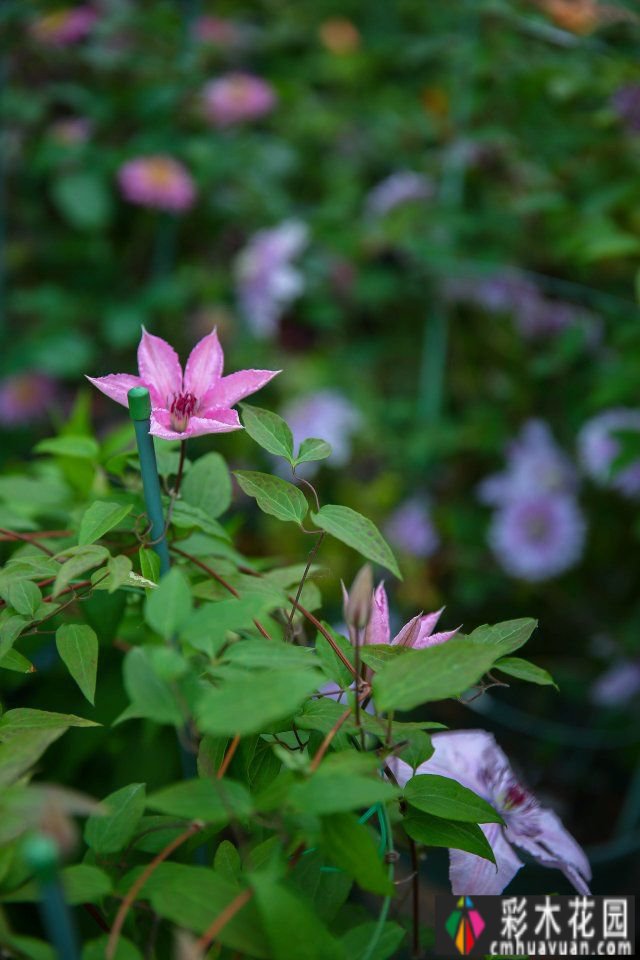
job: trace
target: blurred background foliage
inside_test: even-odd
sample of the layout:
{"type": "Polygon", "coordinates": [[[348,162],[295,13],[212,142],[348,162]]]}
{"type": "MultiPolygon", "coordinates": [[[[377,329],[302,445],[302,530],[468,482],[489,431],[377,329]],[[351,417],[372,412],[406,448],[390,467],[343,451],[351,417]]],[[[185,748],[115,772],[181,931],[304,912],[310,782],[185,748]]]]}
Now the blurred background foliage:
{"type": "MultiPolygon", "coordinates": [[[[302,435],[322,435],[334,444],[335,457],[316,474],[323,501],[349,504],[379,522],[399,552],[406,578],[392,589],[397,619],[446,604],[447,628],[533,615],[541,621],[529,654],[552,672],[561,687],[494,690],[468,708],[455,704],[438,720],[492,729],[541,797],[547,794],[594,860],[596,893],[630,892],[638,885],[640,836],[640,631],[638,494],[640,339],[637,272],[640,260],[640,19],[635,5],[584,0],[320,1],[101,0],[74,9],[35,0],[2,3],[2,340],[0,407],[3,510],[16,498],[9,479],[36,441],[63,428],[87,373],[133,372],[141,324],[172,342],[182,355],[216,324],[230,365],[284,370],[257,402],[281,410],[302,435]],[[484,499],[478,485],[504,468],[524,476],[484,499]],[[621,409],[600,446],[584,431],[596,416],[621,409]],[[546,538],[550,563],[525,576],[521,559],[546,538]],[[506,510],[530,498],[538,505],[522,529],[506,510]],[[531,419],[547,422],[533,441],[525,439],[531,419]],[[518,435],[531,460],[507,446],[518,435]],[[629,483],[616,483],[615,470],[629,469],[629,483]]],[[[244,500],[243,550],[299,560],[307,549],[303,536],[248,510],[244,500]]],[[[326,597],[340,620],[338,580],[354,574],[354,556],[326,545],[326,597]]],[[[233,466],[267,466],[242,434],[215,443],[233,466]]],[[[56,756],[64,780],[83,764],[87,789],[99,783],[100,765],[69,747],[56,756]]],[[[100,436],[123,420],[120,409],[95,392],[90,399],[93,422],[100,436]]],[[[533,867],[516,885],[534,890],[533,867]]],[[[207,439],[194,442],[190,457],[211,448],[207,439]]],[[[120,733],[104,743],[117,752],[120,733]]]]}

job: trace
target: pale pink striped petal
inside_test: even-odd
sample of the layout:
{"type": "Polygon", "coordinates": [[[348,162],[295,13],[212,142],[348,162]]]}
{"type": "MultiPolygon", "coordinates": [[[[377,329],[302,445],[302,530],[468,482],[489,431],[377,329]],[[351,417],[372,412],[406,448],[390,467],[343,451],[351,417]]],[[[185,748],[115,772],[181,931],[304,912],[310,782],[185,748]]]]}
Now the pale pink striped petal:
{"type": "Polygon", "coordinates": [[[107,396],[126,407],[128,407],[128,391],[135,386],[146,386],[140,377],[128,374],[111,374],[101,378],[86,377],[91,383],[107,396]]]}
{"type": "Polygon", "coordinates": [[[421,614],[418,614],[405,625],[391,642],[395,645],[410,647],[414,647],[419,635],[420,630],[421,614]]]}
{"type": "Polygon", "coordinates": [[[445,643],[458,633],[459,627],[453,630],[440,632],[424,636],[422,631],[413,645],[414,649],[422,649],[445,643]]]}
{"type": "Polygon", "coordinates": [[[518,819],[514,817],[509,823],[506,835],[512,843],[526,851],[544,866],[559,868],[582,895],[588,896],[590,892],[587,882],[591,877],[591,868],[584,851],[564,827],[557,815],[552,810],[539,808],[531,822],[523,822],[523,829],[518,829],[520,825],[518,819]],[[534,835],[531,826],[534,821],[538,831],[534,835]]]}
{"type": "Polygon", "coordinates": [[[431,634],[435,628],[444,610],[442,606],[440,609],[432,613],[422,616],[421,636],[431,634]]]}
{"type": "Polygon", "coordinates": [[[204,395],[204,404],[211,406],[230,407],[241,400],[260,389],[281,371],[259,370],[249,369],[236,372],[223,378],[210,390],[204,395]]]}
{"type": "MultiPolygon", "coordinates": [[[[214,389],[222,374],[224,358],[223,351],[218,338],[217,331],[215,330],[198,342],[191,352],[186,365],[184,377],[184,391],[193,393],[196,397],[204,398],[209,390],[214,389]]],[[[220,402],[215,405],[222,407],[232,405],[220,402]]]]}
{"type": "Polygon", "coordinates": [[[503,828],[496,824],[480,825],[492,848],[497,866],[491,862],[473,854],[454,849],[450,849],[450,869],[449,874],[453,895],[500,895],[523,865],[504,836],[503,828]]]}
{"type": "Polygon", "coordinates": [[[174,394],[182,393],[182,370],[178,356],[174,349],[162,338],[150,334],[143,328],[143,333],[138,349],[138,363],[140,376],[151,392],[153,407],[169,407],[174,394]]]}
{"type": "Polygon", "coordinates": [[[390,632],[388,602],[386,591],[384,587],[384,582],[381,582],[374,592],[369,623],[366,629],[364,641],[365,644],[390,644],[390,632]]]}
{"type": "Polygon", "coordinates": [[[190,418],[186,428],[183,432],[178,432],[173,428],[169,411],[158,408],[152,411],[150,434],[169,440],[183,440],[189,437],[201,436],[212,433],[227,433],[243,427],[235,411],[223,410],[211,410],[202,415],[190,418]]]}

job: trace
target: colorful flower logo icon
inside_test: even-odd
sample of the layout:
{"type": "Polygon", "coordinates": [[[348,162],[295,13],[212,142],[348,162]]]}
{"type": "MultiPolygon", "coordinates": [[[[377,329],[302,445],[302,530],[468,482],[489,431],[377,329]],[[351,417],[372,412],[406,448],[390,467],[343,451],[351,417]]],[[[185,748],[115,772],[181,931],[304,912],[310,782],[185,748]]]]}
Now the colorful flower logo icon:
{"type": "Polygon", "coordinates": [[[474,909],[472,900],[468,897],[460,897],[457,902],[458,909],[454,910],[447,919],[445,926],[448,932],[460,954],[466,955],[470,952],[474,944],[484,929],[485,923],[478,911],[474,909]]]}

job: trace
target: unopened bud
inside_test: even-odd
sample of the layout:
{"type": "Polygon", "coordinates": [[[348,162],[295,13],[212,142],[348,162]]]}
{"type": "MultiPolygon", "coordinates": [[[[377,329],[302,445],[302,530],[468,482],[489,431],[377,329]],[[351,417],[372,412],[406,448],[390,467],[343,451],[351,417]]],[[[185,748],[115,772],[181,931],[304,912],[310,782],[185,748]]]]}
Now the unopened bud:
{"type": "Polygon", "coordinates": [[[373,573],[370,564],[365,564],[357,574],[348,594],[343,585],[344,605],[344,614],[347,625],[359,629],[365,629],[370,619],[373,596],[373,573]]]}

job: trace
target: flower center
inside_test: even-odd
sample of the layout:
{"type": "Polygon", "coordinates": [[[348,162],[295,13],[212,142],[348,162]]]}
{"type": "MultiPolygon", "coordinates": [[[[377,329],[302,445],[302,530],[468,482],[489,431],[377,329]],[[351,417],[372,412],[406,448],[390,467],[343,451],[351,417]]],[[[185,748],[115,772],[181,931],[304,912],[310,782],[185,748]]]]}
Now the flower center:
{"type": "Polygon", "coordinates": [[[529,799],[529,795],[518,783],[514,783],[509,786],[504,795],[503,802],[505,809],[514,809],[522,806],[529,799]]]}
{"type": "Polygon", "coordinates": [[[187,392],[188,393],[175,394],[170,407],[171,425],[174,430],[181,433],[185,431],[188,425],[190,417],[194,415],[198,406],[198,402],[196,397],[193,393],[187,392]]]}

